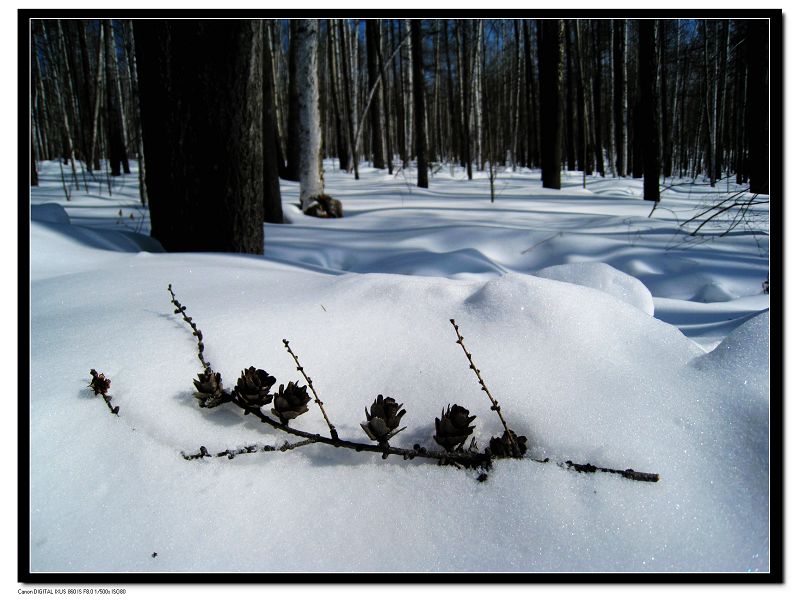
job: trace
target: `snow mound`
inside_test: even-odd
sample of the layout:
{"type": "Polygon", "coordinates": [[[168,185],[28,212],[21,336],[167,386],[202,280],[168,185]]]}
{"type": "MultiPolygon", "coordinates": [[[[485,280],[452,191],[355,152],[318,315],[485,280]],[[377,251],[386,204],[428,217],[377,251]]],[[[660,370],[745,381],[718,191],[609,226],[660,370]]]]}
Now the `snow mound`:
{"type": "Polygon", "coordinates": [[[762,396],[768,396],[769,382],[769,310],[765,310],[746,321],[727,336],[713,351],[695,360],[694,365],[700,370],[715,370],[726,374],[729,380],[733,378],[747,388],[759,390],[762,396]]]}
{"type": "Polygon", "coordinates": [[[720,282],[709,282],[701,287],[691,300],[697,302],[713,303],[729,301],[737,297],[722,283],[720,282]]]}
{"type": "Polygon", "coordinates": [[[641,310],[650,316],[654,316],[654,303],[652,295],[646,286],[638,279],[604,263],[588,262],[580,262],[548,267],[535,272],[536,276],[549,279],[581,285],[596,289],[611,295],[641,310]]]}
{"type": "MultiPolygon", "coordinates": [[[[265,225],[266,257],[216,253],[161,253],[157,242],[132,235],[116,215],[124,198],[137,190],[135,176],[120,178],[115,199],[75,192],[67,208],[70,224],[54,210],[31,223],[30,326],[30,568],[35,572],[417,571],[422,572],[764,571],[770,568],[768,313],[750,319],[708,356],[671,323],[687,327],[730,324],[769,305],[768,295],[713,304],[688,301],[702,285],[717,281],[736,294],[759,289],[768,263],[748,236],[728,237],[670,254],[674,225],[631,229],[619,216],[647,215],[648,207],[604,194],[602,186],[642,186],[624,179],[597,183],[591,196],[543,191],[538,173],[514,173],[494,204],[461,172],[437,175],[426,192],[380,173],[357,181],[331,169],[325,183],[344,201],[348,218],[265,225]],[[203,411],[191,394],[198,370],[197,340],[169,302],[168,282],[203,333],[204,353],[229,390],[247,365],[265,369],[282,383],[302,377],[281,343],[288,338],[343,439],[368,442],[359,424],[377,393],[392,396],[408,410],[394,444],[434,447],[434,420],[449,403],[465,406],[476,416],[474,437],[482,449],[502,427],[457,342],[450,318],[456,319],[465,343],[510,426],[530,441],[526,460],[497,460],[483,483],[474,470],[452,469],[418,458],[411,461],[313,444],[291,451],[187,461],[180,454],[295,441],[227,405],[203,411]],[[619,277],[604,267],[567,266],[570,282],[528,275],[548,265],[582,261],[632,266],[673,322],[651,318],[631,282],[617,282],[616,294],[602,288],[619,277]],[[565,461],[660,473],[659,483],[632,482],[612,473],[581,474],[558,467],[565,461]],[[90,367],[110,377],[117,417],[87,388],[90,367]]],[[[49,163],[36,196],[45,202],[62,196],[58,163],[49,163]]],[[[329,431],[314,405],[293,424],[315,434],[329,431]]],[[[286,208],[297,198],[297,183],[282,183],[286,208]]]]}

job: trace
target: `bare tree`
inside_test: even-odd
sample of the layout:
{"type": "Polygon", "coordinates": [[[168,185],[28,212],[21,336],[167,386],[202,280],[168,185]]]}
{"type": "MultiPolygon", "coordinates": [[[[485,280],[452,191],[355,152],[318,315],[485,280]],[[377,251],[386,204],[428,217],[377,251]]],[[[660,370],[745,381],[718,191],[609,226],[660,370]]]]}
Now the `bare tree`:
{"type": "Polygon", "coordinates": [[[421,24],[420,20],[410,20],[413,72],[413,92],[415,123],[414,129],[415,133],[417,162],[417,186],[423,188],[428,188],[427,134],[425,124],[425,86],[423,66],[421,24]]]}
{"type": "Polygon", "coordinates": [[[561,189],[561,172],[563,125],[563,68],[564,24],[563,20],[552,20],[539,20],[538,26],[539,74],[540,87],[543,91],[540,104],[540,117],[542,144],[542,180],[544,188],[561,189]]]}
{"type": "Polygon", "coordinates": [[[209,251],[263,254],[263,213],[264,207],[262,125],[262,34],[260,22],[244,20],[153,20],[134,20],[141,98],[142,133],[148,152],[147,188],[149,192],[152,233],[168,251],[209,251]]]}

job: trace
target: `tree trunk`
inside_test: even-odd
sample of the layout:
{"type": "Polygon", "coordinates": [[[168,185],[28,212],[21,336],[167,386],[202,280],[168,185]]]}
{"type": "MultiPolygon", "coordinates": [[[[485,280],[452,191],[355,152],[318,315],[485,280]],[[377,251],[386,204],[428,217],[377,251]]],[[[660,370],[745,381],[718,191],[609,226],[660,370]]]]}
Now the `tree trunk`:
{"type": "Polygon", "coordinates": [[[35,147],[33,133],[33,124],[31,121],[31,147],[30,152],[31,156],[30,173],[30,186],[38,186],[39,182],[35,152],[35,147]]]}
{"type": "MultiPolygon", "coordinates": [[[[389,174],[393,174],[393,156],[394,152],[392,142],[391,129],[391,122],[390,97],[388,83],[389,78],[388,71],[388,66],[384,64],[384,55],[381,48],[380,39],[385,39],[385,35],[381,38],[379,35],[378,54],[378,63],[383,71],[380,75],[383,98],[383,112],[385,135],[383,136],[385,144],[386,167],[389,174]]],[[[380,31],[380,21],[377,29],[380,31]]]]}
{"type": "Polygon", "coordinates": [[[321,140],[317,59],[318,50],[317,43],[318,25],[315,19],[304,19],[293,22],[295,26],[293,32],[297,39],[297,55],[295,80],[299,91],[298,104],[298,127],[297,132],[299,155],[298,171],[300,186],[300,197],[301,207],[304,212],[317,202],[324,191],[324,186],[321,161],[321,140]]]}
{"type": "Polygon", "coordinates": [[[131,88],[132,100],[134,104],[136,141],[135,145],[137,149],[138,159],[138,171],[140,194],[140,199],[142,206],[147,205],[148,201],[146,185],[146,171],[144,147],[141,130],[139,87],[136,66],[135,42],[133,38],[132,23],[130,20],[125,28],[126,34],[126,50],[131,88]]]}
{"type": "Polygon", "coordinates": [[[533,65],[533,51],[531,41],[530,22],[526,19],[523,24],[525,67],[526,91],[526,131],[527,131],[525,160],[524,162],[527,167],[532,168],[539,165],[539,159],[537,139],[536,123],[538,111],[535,99],[535,77],[533,65]]]}
{"type": "Polygon", "coordinates": [[[716,135],[715,142],[715,158],[714,162],[716,171],[715,178],[719,181],[722,177],[722,168],[724,145],[723,147],[726,115],[726,102],[727,76],[729,25],[729,20],[725,19],[720,22],[720,32],[718,48],[717,84],[716,95],[717,116],[715,131],[716,135]]]}
{"type": "Polygon", "coordinates": [[[331,93],[334,116],[334,123],[336,135],[336,146],[340,169],[348,171],[350,159],[348,134],[341,109],[341,103],[343,96],[338,57],[336,25],[332,18],[328,23],[328,42],[327,46],[328,62],[331,84],[331,93]]]}
{"type": "Polygon", "coordinates": [[[278,167],[277,124],[277,117],[274,102],[274,84],[271,66],[272,62],[272,51],[268,33],[270,25],[269,21],[261,21],[262,49],[262,122],[263,126],[262,143],[263,165],[263,220],[270,223],[283,223],[283,217],[278,167]]]}
{"type": "Polygon", "coordinates": [[[566,109],[565,114],[566,136],[566,147],[567,171],[575,171],[575,154],[574,109],[573,105],[574,87],[574,66],[573,49],[571,41],[570,29],[567,24],[565,49],[566,55],[565,75],[566,83],[566,109]]]}
{"type": "Polygon", "coordinates": [[[614,22],[613,68],[614,76],[614,103],[615,125],[616,166],[617,176],[624,177],[627,173],[627,88],[626,65],[627,43],[627,20],[622,19],[614,22]]]}
{"type": "Polygon", "coordinates": [[[423,65],[422,48],[421,20],[410,20],[412,51],[413,77],[413,94],[415,123],[414,128],[415,134],[417,162],[417,187],[428,188],[427,136],[425,124],[425,86],[423,65]]]}
{"type": "Polygon", "coordinates": [[[539,78],[540,88],[548,93],[542,93],[540,101],[540,116],[542,147],[542,179],[544,188],[561,189],[561,182],[563,89],[563,64],[564,24],[562,20],[540,20],[538,24],[539,78]]]}
{"type": "Polygon", "coordinates": [[[289,95],[288,100],[288,124],[286,140],[287,151],[285,172],[281,174],[282,178],[292,181],[299,181],[299,171],[300,153],[298,144],[299,110],[299,99],[300,91],[297,79],[298,65],[298,51],[296,30],[298,26],[298,20],[289,20],[290,30],[288,68],[289,95]]]}
{"type": "Polygon", "coordinates": [[[659,136],[655,87],[658,66],[656,54],[654,21],[650,19],[639,20],[639,76],[640,98],[639,114],[641,119],[640,128],[642,139],[644,190],[644,199],[659,202],[659,170],[660,166],[659,153],[659,136]]]}
{"type": "Polygon", "coordinates": [[[357,142],[355,138],[356,133],[354,123],[353,112],[354,108],[351,103],[351,94],[350,75],[349,56],[346,45],[346,33],[344,20],[339,20],[338,26],[340,53],[342,59],[341,64],[344,88],[345,112],[345,118],[350,150],[350,166],[353,170],[355,179],[359,180],[357,146],[357,142]]]}
{"type": "Polygon", "coordinates": [[[122,170],[126,174],[130,173],[127,152],[127,137],[125,129],[125,121],[122,109],[121,91],[119,81],[116,56],[116,47],[111,19],[102,21],[105,39],[106,95],[106,115],[107,133],[109,148],[109,163],[112,176],[119,176],[122,170]]]}
{"type": "MultiPolygon", "coordinates": [[[[396,110],[395,115],[398,149],[403,168],[407,168],[408,164],[408,156],[405,125],[405,112],[403,90],[404,71],[402,62],[403,52],[397,53],[395,61],[393,61],[393,86],[396,110]]],[[[394,26],[390,26],[391,40],[392,46],[395,47],[397,42],[400,38],[399,31],[396,36],[394,26]]],[[[399,25],[395,21],[395,25],[399,30],[399,25]]]]}
{"type": "Polygon", "coordinates": [[[593,22],[593,50],[594,62],[593,85],[594,121],[594,138],[595,160],[597,170],[601,177],[605,177],[605,170],[603,152],[603,123],[602,100],[601,96],[602,88],[601,84],[602,80],[602,53],[600,41],[600,26],[599,22],[593,22]]]}
{"type": "MultiPolygon", "coordinates": [[[[384,150],[384,128],[382,122],[383,100],[383,91],[379,84],[369,108],[371,136],[371,149],[373,168],[380,169],[385,169],[384,150]]],[[[368,78],[368,89],[372,89],[380,77],[382,66],[379,62],[380,28],[379,22],[369,18],[366,22],[366,39],[368,78]]]]}
{"type": "Polygon", "coordinates": [[[460,47],[461,51],[462,82],[461,86],[462,106],[462,147],[463,145],[462,158],[467,170],[468,179],[472,181],[472,149],[470,125],[470,91],[469,87],[470,75],[469,59],[470,53],[468,49],[467,38],[467,21],[462,21],[457,25],[460,29],[461,39],[460,47]]]}
{"type": "Polygon", "coordinates": [[[768,127],[769,109],[769,30],[770,22],[763,19],[746,20],[747,42],[747,57],[748,67],[746,121],[748,145],[750,192],[756,194],[769,194],[769,131],[768,127]]]}
{"type": "Polygon", "coordinates": [[[407,55],[405,64],[406,68],[406,72],[404,94],[404,105],[406,110],[405,117],[405,123],[407,151],[409,151],[416,134],[414,130],[414,115],[413,92],[413,73],[412,42],[410,38],[410,19],[404,19],[403,22],[406,36],[404,45],[407,55]]]}
{"type": "Polygon", "coordinates": [[[474,96],[473,100],[474,106],[475,155],[478,171],[483,171],[485,160],[483,144],[484,131],[483,130],[483,105],[482,82],[483,77],[482,70],[482,60],[484,48],[483,20],[478,20],[476,24],[477,32],[474,45],[473,66],[472,71],[471,86],[474,96]]]}
{"type": "MultiPolygon", "coordinates": [[[[715,157],[716,123],[716,97],[714,92],[717,76],[711,72],[712,66],[716,70],[717,63],[709,49],[710,41],[708,31],[708,20],[701,20],[700,23],[702,27],[703,37],[704,64],[703,77],[703,98],[705,109],[703,113],[704,119],[705,147],[706,169],[711,187],[715,187],[715,179],[716,171],[714,161],[715,157]]],[[[716,45],[716,29],[714,33],[715,47],[716,45]]]]}
{"type": "Polygon", "coordinates": [[[593,173],[589,165],[587,149],[588,145],[587,134],[588,130],[584,79],[583,68],[583,46],[580,25],[577,21],[568,21],[569,26],[573,29],[577,55],[576,63],[577,67],[577,150],[578,167],[585,175],[593,173]]]}
{"type": "Polygon", "coordinates": [[[152,234],[169,251],[207,251],[263,254],[263,230],[262,69],[261,26],[258,21],[238,20],[135,20],[134,25],[140,84],[143,138],[148,150],[147,186],[149,191],[152,234]]]}

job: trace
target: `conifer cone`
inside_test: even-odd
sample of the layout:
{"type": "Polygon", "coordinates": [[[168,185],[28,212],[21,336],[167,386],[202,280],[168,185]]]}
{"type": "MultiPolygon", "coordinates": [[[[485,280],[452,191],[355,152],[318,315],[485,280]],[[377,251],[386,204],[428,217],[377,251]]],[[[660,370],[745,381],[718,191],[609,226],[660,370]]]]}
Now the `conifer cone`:
{"type": "Polygon", "coordinates": [[[402,417],[406,414],[406,410],[391,397],[384,397],[379,394],[368,412],[365,406],[365,412],[367,421],[361,423],[362,427],[371,440],[377,441],[381,444],[388,444],[388,440],[405,428],[398,428],[402,417]]]}
{"type": "Polygon", "coordinates": [[[278,393],[273,396],[274,407],[271,412],[278,417],[285,426],[289,421],[308,411],[307,403],[312,399],[307,392],[306,386],[298,386],[298,382],[290,382],[286,385],[280,385],[278,393]]]}
{"type": "Polygon", "coordinates": [[[204,372],[197,375],[197,379],[193,381],[197,391],[193,396],[198,399],[200,407],[211,408],[229,401],[229,399],[223,390],[221,383],[221,374],[212,371],[209,369],[204,372]]]}
{"type": "Polygon", "coordinates": [[[491,455],[495,457],[514,457],[518,458],[523,457],[527,449],[527,438],[524,436],[517,436],[511,429],[507,432],[504,432],[503,436],[499,438],[491,437],[489,449],[491,455]],[[519,454],[514,451],[512,440],[516,441],[519,454]],[[508,433],[510,433],[512,438],[509,438],[508,433]]]}
{"type": "Polygon", "coordinates": [[[462,445],[476,427],[469,424],[477,417],[469,415],[469,410],[458,405],[448,406],[447,410],[442,410],[441,419],[435,418],[435,425],[436,433],[433,438],[437,443],[448,451],[452,451],[453,449],[462,445]]]}
{"type": "Polygon", "coordinates": [[[94,391],[95,396],[99,394],[105,396],[107,395],[111,382],[103,373],[98,373],[95,369],[91,369],[90,373],[92,376],[92,380],[88,386],[94,391]]]}
{"type": "Polygon", "coordinates": [[[272,402],[273,395],[269,394],[270,387],[275,384],[276,378],[270,375],[265,371],[252,366],[242,371],[241,375],[237,382],[234,391],[240,401],[246,405],[255,408],[259,408],[272,402]]]}

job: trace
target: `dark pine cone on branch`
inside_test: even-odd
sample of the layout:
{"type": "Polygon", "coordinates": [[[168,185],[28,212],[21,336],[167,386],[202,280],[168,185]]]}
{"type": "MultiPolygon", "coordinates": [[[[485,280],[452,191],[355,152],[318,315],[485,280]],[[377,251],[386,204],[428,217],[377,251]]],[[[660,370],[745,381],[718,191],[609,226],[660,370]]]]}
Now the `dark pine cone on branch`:
{"type": "Polygon", "coordinates": [[[290,382],[286,385],[280,385],[278,393],[273,396],[274,407],[271,412],[278,417],[283,425],[287,425],[289,421],[308,411],[308,404],[311,398],[307,392],[307,386],[299,386],[297,382],[290,382]]]}
{"type": "Polygon", "coordinates": [[[371,440],[374,440],[383,445],[387,445],[389,439],[404,429],[398,427],[402,418],[406,413],[406,410],[391,397],[385,397],[378,395],[376,399],[372,404],[369,411],[365,408],[365,412],[367,421],[361,423],[362,427],[371,440]]]}
{"type": "Polygon", "coordinates": [[[221,384],[221,374],[208,369],[204,372],[199,374],[193,382],[197,390],[193,396],[198,399],[200,407],[209,408],[215,407],[230,400],[224,391],[221,384]]]}
{"type": "Polygon", "coordinates": [[[517,436],[512,430],[504,432],[503,436],[499,438],[491,437],[489,449],[492,456],[502,458],[506,457],[517,458],[521,458],[525,453],[527,449],[527,438],[524,436],[517,436]],[[516,452],[512,440],[515,441],[519,453],[516,452]]]}
{"type": "Polygon", "coordinates": [[[270,387],[276,383],[276,378],[270,375],[265,371],[252,366],[243,370],[234,389],[238,399],[245,405],[254,408],[260,408],[272,402],[273,395],[269,394],[270,387]]]}
{"type": "Polygon", "coordinates": [[[475,428],[471,423],[477,416],[469,416],[469,410],[458,405],[448,406],[446,411],[442,409],[441,419],[435,418],[435,425],[436,433],[433,438],[437,443],[448,451],[452,451],[455,447],[461,447],[468,437],[471,435],[475,428]]]}

